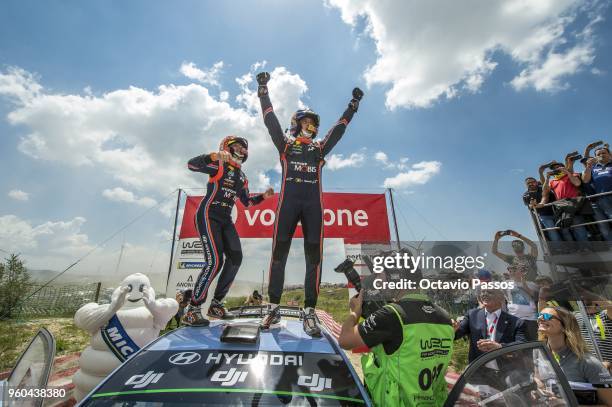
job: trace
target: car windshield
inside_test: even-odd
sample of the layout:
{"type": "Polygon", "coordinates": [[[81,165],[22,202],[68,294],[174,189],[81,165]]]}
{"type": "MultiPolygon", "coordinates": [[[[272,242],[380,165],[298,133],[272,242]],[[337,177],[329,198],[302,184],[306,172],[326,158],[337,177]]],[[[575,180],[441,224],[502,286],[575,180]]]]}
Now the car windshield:
{"type": "Polygon", "coordinates": [[[84,406],[141,406],[184,405],[300,405],[363,405],[364,401],[348,367],[340,355],[324,353],[276,352],[233,350],[196,350],[154,351],[148,350],[140,353],[109,378],[86,402],[84,406]]]}
{"type": "Polygon", "coordinates": [[[475,366],[464,373],[465,382],[461,383],[462,391],[454,406],[519,406],[530,407],[567,406],[571,405],[565,391],[559,384],[559,372],[554,369],[551,359],[542,348],[525,348],[514,352],[502,353],[497,357],[491,359],[482,365],[475,366]]]}

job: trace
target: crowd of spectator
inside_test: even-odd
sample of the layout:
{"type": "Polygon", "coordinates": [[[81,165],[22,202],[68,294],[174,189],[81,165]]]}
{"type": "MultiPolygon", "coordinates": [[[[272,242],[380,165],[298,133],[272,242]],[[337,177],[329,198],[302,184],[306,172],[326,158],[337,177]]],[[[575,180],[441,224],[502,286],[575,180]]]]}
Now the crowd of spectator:
{"type": "MultiPolygon", "coordinates": [[[[529,396],[532,401],[540,397],[547,401],[543,405],[558,399],[558,388],[553,370],[557,367],[571,385],[575,395],[586,385],[592,386],[587,393],[593,395],[593,404],[612,406],[612,319],[608,316],[612,308],[612,302],[595,292],[596,281],[577,281],[578,296],[559,295],[560,287],[566,285],[538,271],[538,247],[536,243],[514,230],[496,231],[492,246],[492,253],[506,264],[506,272],[502,273],[481,269],[475,271],[473,278],[482,281],[505,280],[514,282],[506,289],[477,289],[474,293],[477,300],[473,308],[455,320],[446,318],[447,312],[428,298],[438,298],[435,294],[424,295],[410,293],[376,311],[360,322],[362,294],[350,300],[351,314],[343,324],[339,342],[344,349],[368,346],[371,351],[362,362],[366,384],[376,403],[384,399],[383,394],[390,394],[390,383],[397,379],[389,366],[418,365],[419,347],[412,347],[416,338],[425,344],[426,338],[433,337],[441,343],[465,339],[469,342],[468,362],[472,363],[485,354],[519,343],[542,341],[556,362],[548,363],[535,357],[530,365],[519,367],[516,363],[524,357],[516,355],[512,358],[494,357],[478,369],[478,374],[471,383],[481,383],[499,389],[521,382],[529,368],[533,369],[538,390],[529,396]],[[511,242],[511,252],[500,249],[500,240],[507,236],[515,239],[511,242]],[[449,323],[453,327],[449,334],[446,330],[449,323]]],[[[585,179],[584,175],[563,172],[564,176],[559,176],[552,182],[547,174],[549,188],[543,188],[534,180],[527,185],[542,203],[542,195],[562,196],[585,179]],[[556,182],[565,182],[561,188],[556,182]]],[[[586,161],[585,171],[602,173],[611,161],[607,158],[601,162],[586,161]]],[[[553,229],[558,239],[565,239],[568,233],[574,240],[581,235],[573,229],[559,232],[553,229]]],[[[448,354],[441,354],[436,362],[444,372],[448,364],[448,354]]],[[[445,392],[438,377],[438,389],[426,396],[435,399],[445,392]]],[[[407,379],[405,384],[396,384],[403,391],[409,392],[412,383],[407,379]]],[[[595,155],[609,157],[607,145],[604,150],[598,148],[595,155]]],[[[408,370],[403,372],[403,377],[417,377],[408,370]]],[[[549,207],[539,203],[539,215],[549,207]]],[[[604,208],[606,204],[597,206],[599,201],[593,199],[593,207],[604,208]]],[[[596,236],[584,228],[588,239],[596,236]]],[[[576,224],[586,221],[579,218],[573,220],[576,224]]],[[[605,236],[602,231],[597,238],[605,236]]],[[[550,216],[555,219],[554,211],[550,216]]]]}
{"type": "Polygon", "coordinates": [[[563,163],[554,161],[543,164],[539,167],[539,180],[533,177],[526,177],[525,182],[527,189],[523,195],[523,202],[536,213],[541,226],[546,229],[546,237],[550,242],[569,241],[612,241],[609,222],[612,217],[612,160],[608,144],[600,141],[587,145],[582,155],[575,151],[567,154],[563,163]],[[578,167],[582,165],[582,172],[578,167]]]}

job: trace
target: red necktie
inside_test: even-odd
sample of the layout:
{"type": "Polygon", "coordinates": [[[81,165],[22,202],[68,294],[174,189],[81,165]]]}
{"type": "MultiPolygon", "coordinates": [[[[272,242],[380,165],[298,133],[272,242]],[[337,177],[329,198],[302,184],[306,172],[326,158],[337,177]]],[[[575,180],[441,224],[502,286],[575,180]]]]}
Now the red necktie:
{"type": "Polygon", "coordinates": [[[492,338],[492,335],[498,320],[498,318],[496,315],[495,318],[492,324],[489,325],[487,329],[488,337],[491,338],[492,338]]]}

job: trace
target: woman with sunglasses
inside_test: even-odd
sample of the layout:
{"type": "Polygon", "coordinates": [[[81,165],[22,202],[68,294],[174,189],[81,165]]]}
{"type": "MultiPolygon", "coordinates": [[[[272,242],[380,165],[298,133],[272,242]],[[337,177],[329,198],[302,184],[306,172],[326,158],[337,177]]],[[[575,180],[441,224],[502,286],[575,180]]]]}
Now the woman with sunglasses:
{"type": "MultiPolygon", "coordinates": [[[[581,334],[578,323],[574,315],[563,307],[546,307],[538,315],[538,330],[541,338],[548,346],[566,376],[568,381],[573,382],[590,383],[594,385],[612,384],[612,378],[601,362],[589,353],[587,346],[581,334]]],[[[600,402],[608,406],[612,406],[612,388],[597,388],[597,394],[600,402]]]]}

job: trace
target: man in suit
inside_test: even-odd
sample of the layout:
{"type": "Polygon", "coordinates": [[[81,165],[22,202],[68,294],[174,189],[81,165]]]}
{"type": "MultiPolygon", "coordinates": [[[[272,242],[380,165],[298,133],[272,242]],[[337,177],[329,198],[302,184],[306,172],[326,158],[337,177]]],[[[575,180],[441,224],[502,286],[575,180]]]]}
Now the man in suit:
{"type": "Polygon", "coordinates": [[[484,353],[506,346],[526,341],[526,331],[522,320],[502,310],[502,306],[505,298],[503,292],[499,290],[484,290],[480,293],[479,300],[484,307],[470,310],[464,318],[459,322],[453,320],[453,326],[455,330],[455,340],[469,335],[470,341],[469,355],[468,358],[470,363],[484,353]]]}

